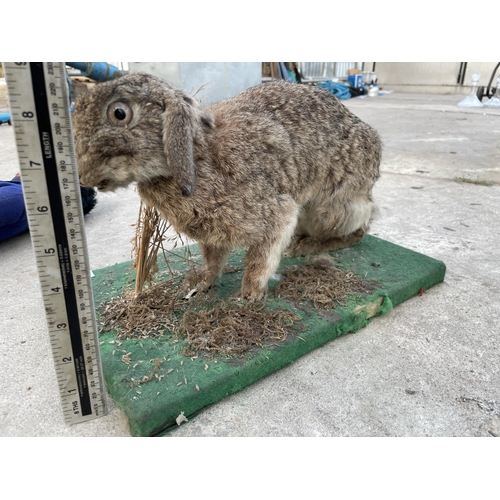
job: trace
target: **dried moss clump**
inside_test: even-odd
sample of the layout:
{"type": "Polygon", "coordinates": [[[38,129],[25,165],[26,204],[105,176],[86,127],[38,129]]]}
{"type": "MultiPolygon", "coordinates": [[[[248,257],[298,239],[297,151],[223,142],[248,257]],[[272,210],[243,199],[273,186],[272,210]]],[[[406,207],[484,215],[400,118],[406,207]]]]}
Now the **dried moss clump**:
{"type": "Polygon", "coordinates": [[[284,341],[293,330],[298,331],[296,323],[301,320],[298,316],[285,308],[265,309],[265,304],[234,301],[224,301],[210,310],[187,310],[184,314],[180,325],[176,333],[185,337],[189,347],[182,352],[188,357],[200,352],[209,356],[220,355],[230,357],[234,355],[241,355],[255,346],[261,347],[265,345],[270,346],[284,341]]]}
{"type": "Polygon", "coordinates": [[[178,279],[170,279],[162,283],[151,285],[137,296],[134,290],[127,290],[121,295],[111,300],[101,314],[102,319],[101,330],[105,332],[116,328],[117,338],[144,338],[159,337],[163,335],[163,329],[166,328],[173,331],[177,327],[179,320],[174,313],[182,308],[183,302],[179,297],[180,285],[178,279]]]}
{"type": "Polygon", "coordinates": [[[229,357],[242,355],[254,346],[273,345],[283,341],[294,331],[302,331],[296,324],[300,319],[296,314],[284,308],[266,309],[264,303],[250,303],[237,300],[214,300],[214,293],[203,294],[187,301],[182,299],[179,293],[179,285],[171,280],[165,283],[160,283],[151,286],[136,298],[132,290],[128,290],[122,295],[110,301],[101,315],[102,319],[101,331],[116,330],[118,338],[157,338],[163,336],[165,328],[179,338],[184,338],[188,344],[183,351],[183,355],[190,356],[203,353],[210,357],[217,355],[229,357]],[[196,304],[205,304],[214,305],[209,309],[197,309],[192,307],[196,304]]]}
{"type": "Polygon", "coordinates": [[[350,271],[345,272],[328,265],[314,264],[309,266],[301,265],[285,271],[282,278],[275,289],[275,293],[278,298],[283,298],[296,303],[311,301],[315,309],[319,310],[332,309],[337,306],[345,306],[347,297],[351,295],[373,291],[376,287],[374,283],[363,280],[350,271]]]}
{"type": "MultiPolygon", "coordinates": [[[[202,353],[210,357],[217,355],[229,357],[242,355],[253,347],[276,345],[302,329],[300,317],[284,307],[270,308],[263,302],[252,303],[236,299],[221,300],[215,288],[185,300],[181,289],[182,276],[169,278],[165,282],[153,283],[136,297],[133,290],[127,290],[122,295],[111,300],[101,314],[103,331],[116,330],[118,338],[155,338],[163,336],[165,328],[188,343],[183,351],[183,355],[190,356],[202,353]]],[[[363,280],[350,271],[345,272],[330,266],[301,265],[285,271],[281,280],[273,292],[276,297],[286,299],[297,305],[309,301],[318,310],[333,309],[338,305],[343,306],[348,296],[372,291],[376,287],[374,283],[363,280]]]]}

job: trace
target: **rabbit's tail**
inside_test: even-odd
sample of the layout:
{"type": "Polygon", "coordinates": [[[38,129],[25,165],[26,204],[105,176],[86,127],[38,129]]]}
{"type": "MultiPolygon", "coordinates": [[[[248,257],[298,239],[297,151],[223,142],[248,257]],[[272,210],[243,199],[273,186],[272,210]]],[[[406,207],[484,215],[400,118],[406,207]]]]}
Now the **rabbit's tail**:
{"type": "Polygon", "coordinates": [[[364,233],[368,232],[371,223],[377,216],[379,212],[378,208],[373,201],[365,197],[360,197],[354,199],[347,203],[343,210],[344,214],[343,219],[334,231],[336,237],[345,237],[353,233],[358,230],[362,230],[364,233]]]}
{"type": "Polygon", "coordinates": [[[370,193],[355,193],[341,192],[333,196],[318,197],[302,207],[295,235],[311,236],[320,239],[335,237],[343,238],[360,229],[367,233],[371,222],[378,215],[378,209],[372,199],[370,193]]]}

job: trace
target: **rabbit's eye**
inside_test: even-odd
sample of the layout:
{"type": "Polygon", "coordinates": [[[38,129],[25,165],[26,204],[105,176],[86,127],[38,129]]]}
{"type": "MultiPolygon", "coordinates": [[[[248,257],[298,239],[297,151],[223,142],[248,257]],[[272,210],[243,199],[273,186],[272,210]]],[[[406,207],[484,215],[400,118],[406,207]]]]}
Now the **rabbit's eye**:
{"type": "Polygon", "coordinates": [[[121,102],[117,102],[112,104],[108,108],[107,115],[109,120],[115,125],[120,126],[124,126],[130,123],[133,117],[133,113],[130,107],[125,103],[121,102]]]}

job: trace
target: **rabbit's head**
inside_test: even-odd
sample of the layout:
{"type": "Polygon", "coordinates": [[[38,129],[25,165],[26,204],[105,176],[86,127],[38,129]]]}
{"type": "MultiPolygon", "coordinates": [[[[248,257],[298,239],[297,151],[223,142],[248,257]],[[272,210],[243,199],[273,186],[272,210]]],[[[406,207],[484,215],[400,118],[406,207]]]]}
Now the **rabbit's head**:
{"type": "Polygon", "coordinates": [[[174,178],[185,196],[189,196],[194,190],[195,180],[193,157],[193,140],[202,119],[205,124],[209,122],[202,114],[196,101],[181,90],[177,90],[161,79],[147,74],[135,73],[107,82],[98,84],[90,91],[84,93],[77,99],[73,116],[73,123],[80,181],[83,186],[97,187],[102,191],[112,191],[120,187],[125,187],[132,182],[148,182],[159,176],[174,178]]]}

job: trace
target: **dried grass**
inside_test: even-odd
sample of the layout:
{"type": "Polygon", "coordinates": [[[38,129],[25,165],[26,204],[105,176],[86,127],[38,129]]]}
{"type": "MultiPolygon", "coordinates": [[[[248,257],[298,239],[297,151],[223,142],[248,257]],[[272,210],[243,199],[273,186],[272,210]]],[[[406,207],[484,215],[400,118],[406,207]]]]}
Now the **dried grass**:
{"type": "Polygon", "coordinates": [[[185,305],[180,298],[180,279],[171,278],[164,282],[151,285],[137,296],[133,290],[125,290],[122,295],[114,298],[107,303],[101,314],[101,331],[105,332],[115,329],[119,338],[152,338],[161,337],[165,328],[174,331],[180,323],[176,314],[185,305]]]}
{"type": "Polygon", "coordinates": [[[182,353],[188,357],[204,352],[209,358],[218,355],[229,357],[242,354],[255,346],[272,345],[285,340],[293,331],[302,331],[296,323],[301,320],[297,315],[285,308],[267,309],[263,302],[250,303],[239,299],[221,300],[215,291],[198,294],[187,301],[183,299],[179,279],[174,278],[162,283],[152,284],[136,298],[133,291],[129,290],[109,302],[102,313],[101,331],[105,332],[115,329],[119,339],[130,338],[141,339],[162,337],[166,328],[176,337],[187,341],[187,346],[182,353]]]}
{"type": "MultiPolygon", "coordinates": [[[[181,353],[189,357],[200,354],[210,357],[217,355],[229,357],[242,355],[254,347],[277,345],[303,329],[300,317],[286,307],[270,308],[263,302],[250,303],[240,299],[221,300],[215,289],[199,293],[188,300],[183,299],[185,292],[181,288],[182,277],[179,272],[165,281],[153,284],[136,296],[131,289],[110,301],[101,315],[103,319],[102,331],[116,330],[118,338],[155,338],[163,336],[165,328],[177,338],[185,340],[187,344],[181,353]]],[[[361,279],[349,271],[345,272],[334,268],[301,265],[284,272],[281,280],[273,292],[277,298],[286,299],[300,309],[303,302],[310,302],[317,310],[332,310],[336,307],[345,305],[348,297],[356,294],[369,292],[375,288],[375,284],[361,279]]]]}
{"type": "Polygon", "coordinates": [[[275,289],[276,296],[297,303],[310,301],[317,310],[333,309],[337,306],[345,306],[347,296],[373,291],[376,287],[375,283],[363,280],[350,271],[345,272],[335,268],[329,263],[325,264],[323,260],[308,266],[300,265],[285,271],[282,278],[275,289]]]}
{"type": "MultiPolygon", "coordinates": [[[[118,338],[139,338],[158,337],[163,335],[163,328],[174,329],[178,322],[175,312],[179,311],[183,303],[180,292],[181,273],[171,269],[167,256],[171,251],[164,248],[164,242],[168,242],[175,249],[179,243],[184,246],[184,241],[181,235],[177,234],[167,238],[171,225],[161,217],[160,213],[153,207],[149,207],[141,202],[136,227],[135,235],[132,241],[132,251],[135,256],[133,265],[136,271],[136,281],[134,290],[127,289],[119,296],[114,298],[106,304],[102,314],[101,331],[116,329],[118,338]],[[158,273],[158,254],[161,249],[170,274],[168,278],[158,283],[153,282],[158,273]]],[[[189,247],[184,248],[184,257],[175,255],[192,263],[189,247]]]]}
{"type": "Polygon", "coordinates": [[[300,330],[297,323],[301,318],[286,308],[266,309],[264,303],[252,303],[236,301],[224,301],[212,309],[199,311],[187,310],[184,314],[176,334],[185,338],[189,346],[181,352],[187,356],[192,356],[198,353],[203,353],[209,356],[219,355],[230,357],[235,355],[240,356],[255,346],[261,347],[275,345],[285,340],[294,331],[300,330]]]}
{"type": "Polygon", "coordinates": [[[134,265],[136,272],[135,297],[139,295],[143,289],[146,283],[151,284],[154,276],[158,271],[157,260],[157,256],[160,249],[164,251],[163,242],[167,233],[170,228],[170,224],[162,218],[157,210],[153,207],[148,207],[141,202],[136,228],[136,234],[132,241],[133,247],[133,253],[135,254],[134,265]]]}

